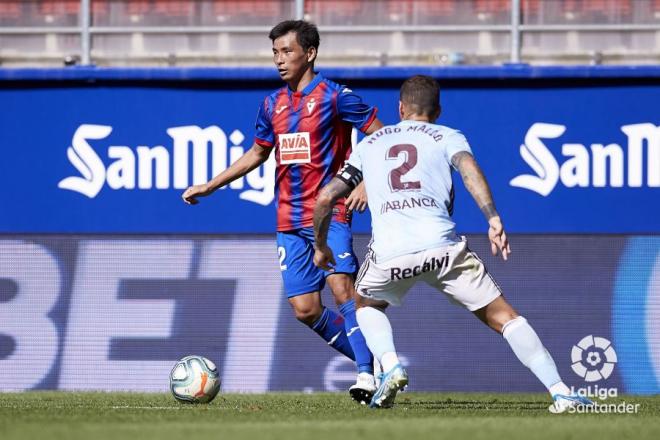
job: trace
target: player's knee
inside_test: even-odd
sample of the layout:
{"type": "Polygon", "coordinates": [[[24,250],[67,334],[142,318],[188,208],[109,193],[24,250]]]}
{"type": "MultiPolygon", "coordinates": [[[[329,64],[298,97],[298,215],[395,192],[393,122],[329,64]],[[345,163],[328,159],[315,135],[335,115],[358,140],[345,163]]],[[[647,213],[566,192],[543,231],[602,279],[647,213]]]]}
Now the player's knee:
{"type": "Polygon", "coordinates": [[[356,309],[364,308],[366,307],[370,307],[378,309],[383,312],[385,311],[389,304],[385,301],[377,300],[366,298],[356,293],[355,298],[356,309]]]}
{"type": "Polygon", "coordinates": [[[320,317],[322,313],[322,307],[308,306],[310,307],[300,307],[294,308],[294,314],[297,320],[306,325],[311,327],[320,317]]]}
{"type": "Polygon", "coordinates": [[[513,308],[502,296],[500,296],[483,308],[474,312],[477,317],[496,332],[501,333],[505,324],[513,320],[519,316],[517,312],[513,308]]]}
{"type": "Polygon", "coordinates": [[[512,309],[507,310],[499,310],[491,315],[488,316],[488,325],[494,330],[501,333],[506,324],[514,320],[520,316],[512,309]]]}
{"type": "Polygon", "coordinates": [[[338,282],[334,282],[330,285],[336,305],[338,306],[347,302],[354,299],[354,293],[353,280],[346,276],[346,279],[342,279],[338,282]]]}

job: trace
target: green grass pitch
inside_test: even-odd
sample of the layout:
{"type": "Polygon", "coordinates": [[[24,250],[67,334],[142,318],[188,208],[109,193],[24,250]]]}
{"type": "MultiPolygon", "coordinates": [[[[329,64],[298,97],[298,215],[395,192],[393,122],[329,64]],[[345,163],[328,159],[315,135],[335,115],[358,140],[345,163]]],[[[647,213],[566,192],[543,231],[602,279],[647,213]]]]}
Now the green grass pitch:
{"type": "Polygon", "coordinates": [[[254,395],[221,394],[209,405],[180,405],[168,394],[29,392],[13,394],[0,394],[0,439],[156,439],[160,440],[190,438],[319,440],[378,439],[518,439],[617,439],[660,439],[660,397],[621,396],[606,402],[640,403],[638,414],[550,414],[547,409],[549,400],[546,394],[434,393],[403,393],[398,396],[396,406],[389,410],[374,410],[354,404],[346,394],[322,393],[313,394],[277,393],[254,395]]]}

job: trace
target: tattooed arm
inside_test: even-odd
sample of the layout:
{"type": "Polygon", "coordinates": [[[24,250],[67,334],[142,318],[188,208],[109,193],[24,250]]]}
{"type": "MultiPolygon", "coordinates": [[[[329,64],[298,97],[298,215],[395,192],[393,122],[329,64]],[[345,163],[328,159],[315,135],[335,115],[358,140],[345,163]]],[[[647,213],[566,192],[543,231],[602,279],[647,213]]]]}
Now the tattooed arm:
{"type": "Polygon", "coordinates": [[[331,250],[327,244],[327,238],[329,226],[332,218],[332,211],[337,200],[349,194],[353,188],[340,178],[335,177],[321,190],[317,199],[313,215],[315,242],[314,247],[315,247],[314,264],[321,269],[332,271],[332,267],[336,264],[331,250]]]}
{"type": "Polygon", "coordinates": [[[464,150],[453,155],[451,159],[453,165],[460,173],[465,186],[470,193],[489,223],[489,229],[488,234],[493,255],[497,255],[498,250],[500,251],[504,260],[507,260],[509,253],[511,252],[507,237],[500,217],[495,207],[491,191],[483,173],[473,156],[464,150]]]}
{"type": "Polygon", "coordinates": [[[464,150],[453,155],[451,159],[453,165],[460,173],[465,186],[470,193],[488,221],[493,217],[498,216],[489,186],[482,171],[473,156],[464,150]]]}

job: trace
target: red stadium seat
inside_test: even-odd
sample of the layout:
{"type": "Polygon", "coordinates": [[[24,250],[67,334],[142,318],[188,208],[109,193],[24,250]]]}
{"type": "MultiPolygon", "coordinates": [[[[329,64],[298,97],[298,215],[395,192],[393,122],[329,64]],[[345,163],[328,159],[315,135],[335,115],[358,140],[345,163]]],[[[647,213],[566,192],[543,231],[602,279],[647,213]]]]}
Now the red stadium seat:
{"type": "Polygon", "coordinates": [[[394,21],[406,21],[404,17],[410,17],[415,16],[428,18],[429,22],[436,18],[445,18],[454,16],[456,14],[457,4],[456,0],[389,0],[387,10],[389,17],[394,21]]]}
{"type": "Polygon", "coordinates": [[[92,13],[93,16],[97,17],[108,14],[109,9],[109,5],[107,0],[93,0],[91,5],[92,13]]]}
{"type": "Polygon", "coordinates": [[[585,0],[583,3],[583,11],[586,13],[602,13],[608,15],[612,13],[619,15],[629,14],[632,9],[631,0],[585,0]]]}
{"type": "Polygon", "coordinates": [[[572,12],[570,13],[578,12],[580,1],[578,0],[564,0],[563,2],[563,6],[564,12],[572,12]]]}
{"type": "Polygon", "coordinates": [[[540,12],[541,8],[541,0],[522,0],[521,4],[521,8],[524,13],[529,14],[537,14],[540,12]]]}
{"type": "Polygon", "coordinates": [[[213,4],[213,8],[215,16],[242,16],[240,15],[250,16],[271,17],[275,19],[280,16],[281,10],[280,11],[281,5],[279,1],[253,0],[215,0],[213,4]]]}
{"type": "Polygon", "coordinates": [[[132,15],[144,15],[151,11],[151,6],[149,0],[126,0],[126,10],[127,14],[132,15]]]}
{"type": "Polygon", "coordinates": [[[496,14],[506,13],[510,13],[510,7],[511,3],[510,0],[474,0],[474,8],[477,13],[496,14]]]}
{"type": "Polygon", "coordinates": [[[632,0],[564,0],[563,5],[564,13],[571,16],[580,15],[587,17],[589,16],[594,17],[600,16],[617,17],[628,15],[632,12],[632,0]]]}
{"type": "Polygon", "coordinates": [[[305,2],[305,13],[313,14],[316,17],[326,15],[332,15],[336,17],[344,17],[348,18],[357,16],[361,13],[363,5],[361,2],[350,0],[338,0],[334,1],[316,0],[309,0],[305,2]]]}
{"type": "MultiPolygon", "coordinates": [[[[43,0],[39,6],[39,12],[43,15],[55,16],[70,15],[77,15],[79,12],[80,0],[43,0]]],[[[108,1],[106,0],[93,0],[91,3],[92,13],[97,15],[106,14],[109,8],[108,1]]],[[[14,2],[12,1],[0,3],[0,10],[5,3],[21,3],[18,1],[14,2]]]]}
{"type": "Polygon", "coordinates": [[[259,1],[252,1],[252,10],[247,13],[264,17],[271,17],[275,18],[279,17],[281,10],[281,3],[278,1],[267,1],[263,0],[259,1]]]}
{"type": "Polygon", "coordinates": [[[39,5],[39,11],[41,15],[48,16],[53,16],[76,15],[79,13],[80,4],[80,0],[42,0],[39,5]]]}
{"type": "Polygon", "coordinates": [[[390,16],[397,16],[399,17],[412,15],[413,7],[413,0],[390,0],[388,3],[388,12],[390,16]]]}
{"type": "Polygon", "coordinates": [[[190,1],[168,0],[156,0],[154,7],[154,13],[172,17],[190,17],[194,16],[195,10],[195,2],[190,1]]]}
{"type": "Polygon", "coordinates": [[[455,1],[451,0],[438,0],[436,1],[430,1],[420,2],[420,6],[421,6],[430,12],[434,15],[443,16],[451,16],[455,14],[457,5],[455,1]]]}
{"type": "Polygon", "coordinates": [[[215,15],[230,15],[228,16],[240,15],[248,13],[252,5],[248,5],[246,2],[227,0],[215,0],[213,4],[214,10],[215,15]]]}
{"type": "Polygon", "coordinates": [[[426,14],[439,17],[446,17],[454,15],[456,8],[456,2],[453,0],[418,0],[413,3],[415,11],[419,14],[426,14]]]}
{"type": "Polygon", "coordinates": [[[21,1],[15,0],[10,0],[8,1],[0,2],[0,20],[4,20],[17,19],[20,17],[22,12],[21,7],[21,1]]]}

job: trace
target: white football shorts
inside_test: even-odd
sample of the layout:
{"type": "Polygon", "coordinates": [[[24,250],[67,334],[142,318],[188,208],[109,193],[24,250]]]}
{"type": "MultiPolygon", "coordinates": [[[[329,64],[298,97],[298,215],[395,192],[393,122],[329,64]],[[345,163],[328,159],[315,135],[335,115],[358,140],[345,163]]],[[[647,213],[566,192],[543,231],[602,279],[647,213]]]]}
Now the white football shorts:
{"type": "Polygon", "coordinates": [[[375,263],[369,254],[361,267],[356,280],[355,286],[358,293],[365,298],[385,301],[392,305],[400,305],[408,290],[418,281],[423,281],[446,295],[452,303],[461,305],[470,311],[475,311],[486,306],[503,293],[476,254],[468,249],[466,240],[463,236],[461,241],[444,247],[431,249],[394,258],[380,264],[375,263]]]}

